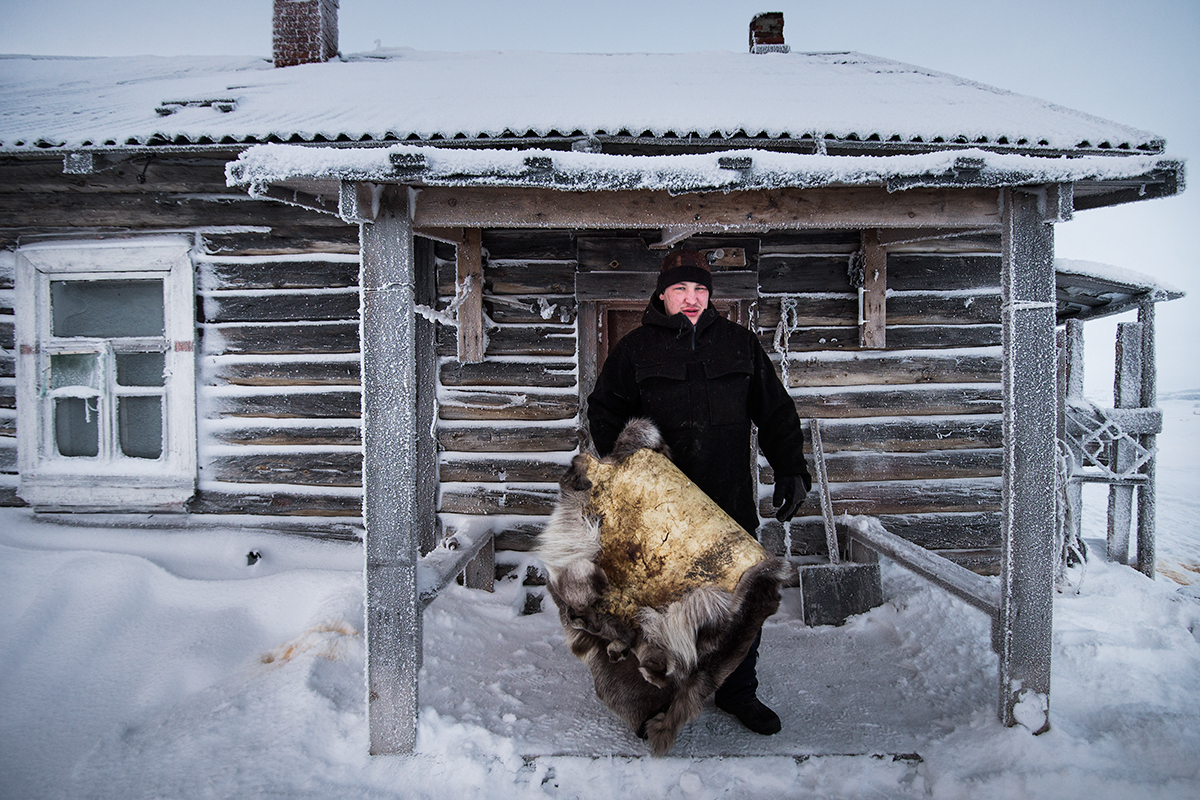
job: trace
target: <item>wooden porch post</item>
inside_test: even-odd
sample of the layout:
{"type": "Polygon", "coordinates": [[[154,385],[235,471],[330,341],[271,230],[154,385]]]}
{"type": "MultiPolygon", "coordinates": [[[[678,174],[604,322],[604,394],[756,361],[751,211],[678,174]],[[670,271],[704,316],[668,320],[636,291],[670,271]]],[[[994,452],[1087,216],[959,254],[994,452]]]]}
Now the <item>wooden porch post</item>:
{"type": "Polygon", "coordinates": [[[361,263],[362,418],[365,555],[368,716],[371,754],[411,753],[416,745],[417,681],[422,645],[421,606],[418,599],[417,564],[423,540],[431,538],[432,508],[421,471],[429,469],[433,452],[427,419],[432,400],[427,384],[432,350],[431,324],[414,313],[425,282],[417,272],[411,218],[406,187],[386,187],[375,220],[360,225],[361,263]]]}
{"type": "MultiPolygon", "coordinates": [[[[1156,551],[1156,456],[1151,456],[1142,469],[1147,480],[1138,487],[1137,514],[1137,542],[1136,546],[1137,568],[1150,579],[1155,578],[1156,551]]],[[[1140,408],[1153,408],[1157,406],[1157,377],[1155,339],[1155,304],[1153,298],[1145,297],[1140,301],[1138,318],[1142,336],[1142,368],[1140,402],[1140,408]]],[[[1140,439],[1141,446],[1153,453],[1156,447],[1156,434],[1143,434],[1140,439]]]]}
{"type": "Polygon", "coordinates": [[[1001,270],[1004,416],[1003,427],[1005,453],[1002,494],[1002,546],[999,714],[1006,726],[1020,722],[1037,734],[1048,730],[1052,622],[1056,408],[1055,299],[1052,226],[1047,220],[1044,195],[1005,189],[1002,204],[1002,265],[1001,270]]]}

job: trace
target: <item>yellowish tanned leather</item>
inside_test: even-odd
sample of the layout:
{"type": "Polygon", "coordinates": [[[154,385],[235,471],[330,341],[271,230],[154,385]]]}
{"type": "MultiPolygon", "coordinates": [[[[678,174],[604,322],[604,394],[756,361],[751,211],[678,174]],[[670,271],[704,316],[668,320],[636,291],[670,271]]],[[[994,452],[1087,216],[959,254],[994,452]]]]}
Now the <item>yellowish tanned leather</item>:
{"type": "Polygon", "coordinates": [[[701,586],[716,586],[733,592],[743,571],[767,557],[763,547],[679,470],[668,458],[650,449],[641,449],[617,464],[606,464],[588,456],[587,477],[592,483],[588,513],[600,518],[601,553],[596,560],[609,579],[610,588],[600,603],[600,609],[632,625],[638,609],[644,606],[660,609],[681,598],[686,591],[701,586]]]}

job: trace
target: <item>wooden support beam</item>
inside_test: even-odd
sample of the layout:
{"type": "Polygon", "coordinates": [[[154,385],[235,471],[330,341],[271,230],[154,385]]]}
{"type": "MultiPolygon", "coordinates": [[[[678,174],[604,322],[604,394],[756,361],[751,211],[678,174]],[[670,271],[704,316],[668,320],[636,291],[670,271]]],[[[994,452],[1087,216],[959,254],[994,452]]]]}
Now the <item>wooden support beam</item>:
{"type": "MultiPolygon", "coordinates": [[[[448,536],[442,547],[435,549],[421,559],[419,566],[421,592],[419,600],[422,609],[429,605],[443,588],[465,571],[474,570],[477,574],[486,561],[494,581],[494,538],[491,530],[481,526],[480,530],[459,532],[448,536]]],[[[476,574],[475,578],[468,575],[467,585],[471,588],[483,588],[491,592],[492,584],[481,585],[485,576],[476,574]]]]}
{"type": "Polygon", "coordinates": [[[708,231],[752,231],[817,229],[912,228],[920,227],[997,229],[1001,221],[997,189],[915,189],[891,193],[881,187],[758,190],[674,195],[664,191],[619,191],[575,192],[546,189],[477,187],[422,187],[417,197],[414,224],[418,227],[489,227],[603,229],[671,228],[684,227],[708,231]]]}
{"type": "Polygon", "coordinates": [[[457,360],[463,363],[477,363],[483,361],[486,344],[484,332],[482,299],[483,287],[481,229],[476,228],[464,229],[462,243],[456,246],[456,276],[457,360]]]}
{"type": "Polygon", "coordinates": [[[1002,305],[1004,428],[1005,461],[1002,487],[1001,602],[998,647],[1000,657],[999,714],[1005,725],[1023,724],[1037,734],[1048,730],[1051,651],[1055,514],[1055,433],[1056,429],[1055,288],[1053,228],[1043,217],[1044,200],[1037,193],[1005,189],[1003,200],[1001,287],[1002,305]]]}
{"type": "MultiPolygon", "coordinates": [[[[1148,577],[1154,579],[1156,558],[1156,457],[1152,455],[1142,469],[1147,481],[1138,488],[1137,517],[1137,568],[1148,577]]],[[[1149,297],[1144,297],[1140,301],[1138,319],[1142,335],[1142,378],[1140,398],[1140,407],[1148,409],[1157,408],[1157,378],[1155,332],[1155,301],[1149,297]]],[[[1153,433],[1140,436],[1141,446],[1153,454],[1156,448],[1156,437],[1153,433]]]]}
{"type": "Polygon", "coordinates": [[[985,613],[995,622],[999,616],[1000,594],[993,581],[953,562],[938,554],[917,545],[885,529],[881,522],[873,517],[863,516],[851,519],[847,529],[851,539],[896,562],[985,613]]]}
{"type": "Polygon", "coordinates": [[[887,256],[886,249],[880,244],[880,233],[878,229],[868,229],[862,232],[861,249],[863,260],[863,285],[860,290],[859,345],[865,349],[886,349],[886,320],[887,256]]]}
{"type": "Polygon", "coordinates": [[[418,556],[425,529],[432,527],[432,503],[420,474],[436,461],[428,420],[432,402],[433,348],[432,325],[414,312],[430,282],[417,274],[407,189],[389,186],[382,195],[377,220],[361,226],[362,360],[363,517],[365,530],[366,628],[369,738],[371,754],[411,753],[415,747],[418,679],[422,641],[421,608],[418,601],[418,556]]]}
{"type": "MultiPolygon", "coordinates": [[[[1083,401],[1084,385],[1084,323],[1077,319],[1068,319],[1058,338],[1058,403],[1056,411],[1057,438],[1068,448],[1072,462],[1069,467],[1072,473],[1082,468],[1085,463],[1084,451],[1075,439],[1066,432],[1066,408],[1073,403],[1083,401]]],[[[1070,528],[1068,535],[1075,541],[1080,541],[1082,534],[1082,482],[1070,479],[1066,488],[1067,517],[1065,522],[1070,528]]]]}
{"type": "MultiPolygon", "coordinates": [[[[1139,322],[1118,323],[1114,365],[1114,407],[1118,409],[1131,409],[1140,407],[1142,386],[1142,332],[1139,322]]],[[[1129,563],[1129,541],[1131,528],[1134,487],[1130,485],[1111,484],[1109,488],[1108,507],[1107,553],[1109,560],[1123,564],[1129,563]]],[[[1131,442],[1118,439],[1113,446],[1113,462],[1110,468],[1119,475],[1128,472],[1135,462],[1137,455],[1131,442]]]]}
{"type": "Polygon", "coordinates": [[[339,188],[339,206],[338,215],[346,222],[355,224],[373,221],[377,215],[379,196],[381,187],[376,184],[358,181],[341,181],[339,188]]]}

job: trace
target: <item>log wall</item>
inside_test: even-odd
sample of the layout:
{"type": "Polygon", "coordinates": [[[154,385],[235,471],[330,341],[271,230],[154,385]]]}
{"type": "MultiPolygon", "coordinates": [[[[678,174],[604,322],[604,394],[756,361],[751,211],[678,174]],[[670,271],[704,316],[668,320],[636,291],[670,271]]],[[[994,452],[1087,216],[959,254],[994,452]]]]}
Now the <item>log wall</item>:
{"type": "MultiPolygon", "coordinates": [[[[860,247],[857,233],[845,235],[766,237],[761,246],[758,327],[763,344],[779,365],[802,419],[820,420],[834,512],[877,515],[889,530],[973,568],[988,572],[998,564],[1000,491],[1003,460],[998,237],[932,242],[889,247],[887,256],[886,347],[868,350],[858,348],[858,299],[847,273],[850,255],[860,247]]],[[[778,549],[799,555],[825,552],[824,530],[819,516],[807,516],[784,526],[771,522],[762,533],[778,549]]],[[[770,485],[762,488],[763,519],[770,519],[770,485]]],[[[770,484],[770,469],[764,469],[764,483],[770,484]]],[[[815,499],[805,506],[816,514],[815,499]]]]}
{"type": "Polygon", "coordinates": [[[199,482],[191,507],[194,513],[351,517],[360,516],[362,471],[358,277],[359,259],[356,246],[345,247],[346,252],[311,253],[286,242],[268,248],[258,237],[231,235],[205,241],[204,254],[197,257],[198,376],[199,482]]]}
{"type": "MultiPolygon", "coordinates": [[[[994,567],[999,543],[1000,476],[1002,472],[998,241],[995,237],[889,247],[886,348],[867,350],[858,347],[857,298],[847,273],[850,256],[860,247],[858,232],[772,235],[750,244],[739,239],[758,274],[757,332],[787,383],[802,418],[821,420],[835,513],[877,514],[892,531],[981,571],[994,567]]],[[[640,271],[639,248],[614,239],[611,258],[594,236],[573,239],[567,232],[484,231],[484,299],[488,340],[482,363],[458,363],[453,328],[442,329],[439,365],[440,514],[445,526],[456,527],[464,516],[489,516],[500,548],[525,549],[553,506],[557,479],[578,446],[579,375],[574,277],[597,262],[640,271]]],[[[785,527],[771,521],[761,530],[765,543],[791,555],[823,554],[826,542],[814,498],[806,507],[812,513],[785,527]]],[[[449,308],[456,290],[453,247],[439,248],[440,307],[449,308]]],[[[762,463],[762,517],[770,521],[771,471],[762,463]]],[[[703,247],[720,245],[720,238],[706,237],[703,247]]]]}
{"type": "MultiPolygon", "coordinates": [[[[463,516],[491,516],[498,548],[525,550],[557,498],[557,482],[578,447],[578,386],[575,285],[577,264],[574,237],[566,231],[484,231],[482,236],[486,350],[480,363],[460,363],[457,359],[457,339],[453,327],[440,327],[439,378],[440,516],[447,529],[461,525],[463,516]]],[[[454,248],[445,246],[438,249],[439,297],[443,309],[451,305],[455,292],[454,248]]]]}
{"type": "Polygon", "coordinates": [[[361,447],[358,324],[358,228],[339,219],[274,202],[253,200],[243,190],[225,186],[224,166],[237,153],[217,152],[204,154],[135,156],[86,175],[64,175],[62,157],[0,159],[0,346],[0,503],[17,503],[16,486],[11,253],[21,243],[47,237],[99,238],[158,232],[189,233],[196,238],[198,490],[189,508],[195,514],[261,514],[283,520],[307,517],[303,529],[323,536],[361,536],[361,447]]]}

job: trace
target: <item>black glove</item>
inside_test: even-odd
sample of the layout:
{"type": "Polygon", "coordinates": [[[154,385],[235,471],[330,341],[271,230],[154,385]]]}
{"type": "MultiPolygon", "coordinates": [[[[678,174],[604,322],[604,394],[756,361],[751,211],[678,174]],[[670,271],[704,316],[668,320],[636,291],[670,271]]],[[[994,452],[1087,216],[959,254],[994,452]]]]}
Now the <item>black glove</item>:
{"type": "Polygon", "coordinates": [[[803,502],[807,493],[805,482],[801,476],[781,476],[777,475],[775,479],[775,486],[773,496],[773,505],[776,511],[775,516],[778,521],[786,522],[792,519],[803,502]]]}

